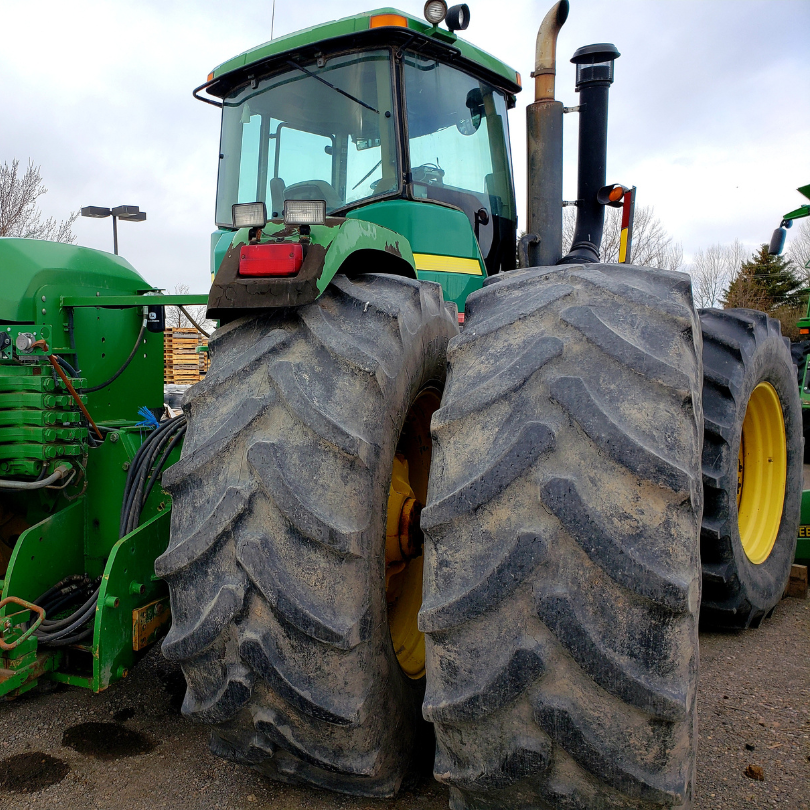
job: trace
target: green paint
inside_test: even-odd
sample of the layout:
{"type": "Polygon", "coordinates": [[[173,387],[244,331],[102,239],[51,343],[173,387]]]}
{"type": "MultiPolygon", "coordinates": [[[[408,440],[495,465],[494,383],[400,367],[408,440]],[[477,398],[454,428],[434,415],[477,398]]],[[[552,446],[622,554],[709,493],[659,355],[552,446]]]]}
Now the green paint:
{"type": "Polygon", "coordinates": [[[406,18],[409,30],[423,34],[458,49],[462,57],[502,78],[506,89],[517,93],[521,89],[517,84],[516,71],[491,55],[443,28],[433,26],[427,22],[390,7],[386,7],[314,26],[280,37],[249,50],[221,64],[213,70],[213,77],[219,78],[230,72],[281,54],[293,54],[300,49],[313,44],[368,31],[371,17],[382,14],[396,14],[406,18]]]}
{"type": "Polygon", "coordinates": [[[227,251],[231,245],[234,231],[226,229],[219,229],[211,234],[210,269],[212,280],[217,273],[227,251]]]}
{"type": "Polygon", "coordinates": [[[803,492],[802,496],[801,507],[799,532],[795,557],[796,561],[805,564],[810,564],[810,489],[803,492]]]}
{"type": "MultiPolygon", "coordinates": [[[[415,269],[412,251],[407,239],[394,230],[357,217],[334,220],[339,224],[311,225],[310,242],[323,246],[326,250],[324,265],[317,283],[318,290],[321,294],[347,261],[360,251],[375,251],[388,261],[392,255],[403,262],[403,274],[408,267],[412,273],[415,269]]],[[[275,234],[285,230],[283,223],[268,222],[262,233],[261,244],[276,242],[275,234]]],[[[249,229],[244,228],[232,233],[231,245],[247,244],[249,229]]],[[[294,230],[292,235],[286,237],[287,242],[297,242],[300,237],[298,231],[294,230]]],[[[370,256],[367,263],[371,269],[374,265],[374,257],[370,256]]]]}
{"type": "MultiPolygon", "coordinates": [[[[44,372],[50,373],[50,366],[30,365],[2,365],[0,369],[0,400],[5,406],[0,412],[0,477],[36,476],[41,472],[43,461],[80,456],[86,453],[88,432],[86,428],[77,424],[81,418],[80,411],[61,380],[54,375],[46,376],[44,372]],[[68,408],[67,412],[57,410],[57,403],[68,408]],[[56,413],[66,414],[61,421],[57,419],[56,413]]],[[[76,379],[74,385],[81,385],[83,381],[76,379]]]]}
{"type": "MultiPolygon", "coordinates": [[[[0,353],[0,475],[15,477],[36,475],[45,461],[52,472],[59,459],[68,460],[84,472],[65,492],[50,490],[0,494],[0,499],[31,526],[18,537],[2,582],[2,597],[12,595],[31,601],[69,575],[85,573],[94,578],[104,575],[93,640],[64,658],[58,648],[38,648],[34,638],[0,660],[0,669],[16,673],[11,679],[0,676],[0,693],[18,694],[34,685],[40,676],[97,690],[105,688],[134,663],[131,610],[166,596],[165,584],[152,578],[155,557],[166,548],[171,498],[156,485],[143,510],[141,527],[119,542],[118,535],[126,472],[147,432],[137,426],[139,407],[161,408],[163,401],[163,335],[146,330],[127,369],[109,387],[80,396],[98,425],[115,429],[97,449],[86,446],[87,431],[75,403],[53,371],[44,351],[33,351],[22,365],[9,347],[0,353]],[[110,608],[108,597],[124,587],[118,609],[110,608]],[[144,584],[143,592],[129,586],[138,577],[144,584]]],[[[0,267],[5,285],[0,307],[0,329],[14,341],[19,333],[28,332],[47,341],[49,350],[83,371],[73,382],[79,388],[100,384],[117,372],[135,345],[144,320],[144,304],[204,303],[208,296],[144,296],[154,290],[123,259],[89,249],[32,240],[0,239],[0,267]]],[[[177,447],[167,463],[177,461],[181,447],[177,447]]],[[[7,628],[5,638],[13,637],[14,628],[7,628]]]]}
{"type": "Polygon", "coordinates": [[[95,621],[93,641],[93,691],[100,691],[123,677],[143,654],[133,651],[133,611],[169,594],[164,581],[154,579],[154,560],[165,551],[169,540],[170,511],[164,510],[121,539],[113,547],[104,570],[95,621]],[[144,586],[144,593],[133,593],[133,583],[144,586]]]}
{"type": "Polygon", "coordinates": [[[486,276],[475,276],[466,274],[425,271],[418,271],[417,276],[420,280],[431,281],[442,285],[444,300],[456,303],[460,313],[464,313],[466,300],[469,295],[482,287],[486,276]]]}
{"type": "Polygon", "coordinates": [[[144,291],[152,289],[125,259],[94,249],[33,239],[0,238],[0,275],[3,285],[3,293],[0,297],[0,322],[37,323],[41,321],[41,309],[53,308],[57,302],[52,296],[71,294],[71,290],[88,289],[87,296],[99,293],[144,291]],[[40,299],[44,293],[46,301],[40,299]]]}
{"type": "Polygon", "coordinates": [[[486,271],[477,241],[467,216],[459,210],[425,201],[397,200],[380,201],[354,210],[346,216],[378,223],[405,236],[413,253],[458,257],[478,260],[482,275],[426,271],[417,271],[418,278],[437,282],[442,285],[445,300],[456,302],[460,312],[464,312],[466,297],[481,287],[486,276],[486,271]]]}
{"type": "Polygon", "coordinates": [[[413,252],[475,259],[481,262],[482,272],[486,272],[483,266],[480,251],[468,218],[462,211],[425,200],[419,201],[400,199],[378,202],[352,210],[347,217],[376,223],[404,236],[408,241],[413,252]]]}
{"type": "MultiPolygon", "coordinates": [[[[317,283],[318,289],[322,293],[341,268],[345,261],[349,259],[357,252],[366,250],[394,256],[410,266],[411,272],[415,268],[412,250],[406,238],[391,229],[370,222],[351,218],[342,223],[327,250],[323,271],[317,283]]],[[[373,273],[374,259],[369,257],[368,265],[373,273]]]]}
{"type": "Polygon", "coordinates": [[[206,304],[208,295],[202,294],[191,294],[167,295],[150,293],[148,297],[141,295],[124,295],[91,297],[83,296],[63,296],[59,304],[63,307],[89,307],[114,308],[151,306],[184,305],[184,306],[206,304]]]}
{"type": "MultiPolygon", "coordinates": [[[[38,653],[36,639],[29,637],[13,649],[8,651],[0,650],[0,697],[11,698],[17,697],[33,688],[41,677],[45,676],[60,664],[63,655],[61,651],[50,654],[38,653]]],[[[6,643],[12,643],[21,638],[25,630],[24,625],[30,621],[31,612],[14,605],[9,605],[10,612],[6,613],[4,621],[8,626],[3,635],[6,643]]]]}

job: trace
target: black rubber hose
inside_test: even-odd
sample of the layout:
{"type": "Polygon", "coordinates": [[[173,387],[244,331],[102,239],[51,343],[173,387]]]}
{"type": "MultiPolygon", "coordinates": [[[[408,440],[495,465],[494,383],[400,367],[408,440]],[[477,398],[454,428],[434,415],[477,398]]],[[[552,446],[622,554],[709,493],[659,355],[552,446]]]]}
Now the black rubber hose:
{"type": "Polygon", "coordinates": [[[155,460],[164,447],[171,444],[175,435],[184,425],[180,424],[175,426],[157,441],[153,443],[149,453],[145,456],[141,465],[141,469],[134,488],[131,493],[127,508],[126,520],[123,529],[125,535],[136,527],[139,516],[146,498],[143,494],[146,482],[150,475],[157,475],[155,468],[155,460]]]}
{"type": "Polygon", "coordinates": [[[179,305],[178,308],[201,334],[207,338],[210,338],[210,333],[206,332],[196,321],[188,311],[181,305],[179,305]]]}
{"type": "MultiPolygon", "coordinates": [[[[54,614],[79,598],[87,598],[78,590],[73,590],[67,593],[63,593],[53,600],[40,605],[46,612],[46,616],[54,614]]],[[[46,627],[51,626],[54,620],[45,619],[41,626],[46,627]]]]}
{"type": "Polygon", "coordinates": [[[68,376],[74,378],[78,378],[79,374],[77,370],[69,363],[61,357],[57,355],[55,355],[57,361],[62,368],[67,372],[68,376]]]}
{"type": "Polygon", "coordinates": [[[49,630],[43,633],[38,630],[36,633],[38,640],[44,643],[66,637],[78,629],[88,621],[95,612],[98,593],[97,591],[86,604],[90,605],[76,618],[76,613],[66,618],[63,622],[73,619],[73,621],[61,628],[49,628],[49,630]]]}
{"type": "Polygon", "coordinates": [[[146,330],[146,321],[144,320],[133,348],[128,357],[116,373],[106,381],[98,385],[92,387],[81,389],[80,393],[90,393],[98,391],[106,387],[116,380],[126,369],[134,357],[140,345],[146,330]]]}
{"type": "Polygon", "coordinates": [[[184,435],[186,430],[186,425],[183,425],[176,433],[167,447],[160,459],[155,466],[154,471],[145,490],[141,500],[142,505],[145,504],[156,482],[160,476],[164,466],[171,452],[177,445],[184,435]]]}
{"type": "Polygon", "coordinates": [[[154,461],[157,456],[164,447],[173,440],[173,434],[185,426],[185,417],[182,415],[170,420],[149,436],[140,449],[130,468],[131,479],[129,475],[119,529],[121,538],[133,529],[132,522],[132,516],[136,503],[141,504],[138,508],[138,515],[146,498],[141,496],[146,479],[153,467],[154,461]]]}
{"type": "Polygon", "coordinates": [[[128,472],[124,490],[125,498],[131,489],[138,470],[142,458],[149,450],[152,441],[154,441],[156,436],[161,435],[166,431],[171,429],[175,419],[170,419],[165,422],[146,438],[135,454],[132,461],[128,472]]]}
{"type": "Polygon", "coordinates": [[[45,630],[37,631],[37,635],[52,635],[63,630],[64,628],[71,627],[76,620],[76,616],[80,616],[85,614],[91,610],[95,610],[95,606],[98,596],[99,590],[97,589],[80,607],[67,617],[59,620],[45,620],[41,626],[45,630]]]}
{"type": "Polygon", "coordinates": [[[119,528],[119,537],[123,536],[126,520],[131,503],[131,497],[137,480],[141,472],[141,468],[144,460],[150,451],[153,443],[158,437],[164,435],[172,426],[172,419],[162,425],[149,435],[139,448],[130,464],[125,484],[119,528]]]}
{"type": "Polygon", "coordinates": [[[74,636],[47,642],[47,646],[55,647],[66,646],[78,643],[93,635],[93,628],[91,627],[86,630],[74,636]]]}
{"type": "Polygon", "coordinates": [[[70,575],[57,583],[35,600],[33,603],[38,606],[42,606],[42,602],[57,592],[72,584],[89,584],[89,580],[86,575],[70,575]]]}

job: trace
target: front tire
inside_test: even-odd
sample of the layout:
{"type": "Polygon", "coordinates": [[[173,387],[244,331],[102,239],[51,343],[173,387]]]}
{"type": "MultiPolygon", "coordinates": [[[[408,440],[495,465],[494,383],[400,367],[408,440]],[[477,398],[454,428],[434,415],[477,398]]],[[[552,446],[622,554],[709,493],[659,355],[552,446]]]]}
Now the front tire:
{"type": "Polygon", "coordinates": [[[423,714],[435,724],[437,740],[436,779],[450,785],[452,810],[507,810],[689,807],[694,773],[698,641],[701,411],[700,332],[687,275],[627,266],[588,265],[514,271],[495,278],[467,300],[465,331],[450,343],[448,381],[441,409],[433,416],[434,454],[428,505],[422,515],[425,534],[425,599],[419,621],[427,636],[428,683],[423,714]]]}
{"type": "Polygon", "coordinates": [[[701,624],[708,627],[738,629],[757,627],[781,599],[794,557],[801,506],[802,474],[802,416],[794,365],[779,322],[758,311],[741,309],[700,310],[703,337],[704,383],[703,392],[705,423],[703,462],[705,505],[701,538],[703,581],[701,624]]]}
{"type": "MultiPolygon", "coordinates": [[[[430,442],[406,442],[416,412],[430,392],[444,386],[447,341],[459,330],[438,285],[390,276],[365,275],[352,280],[338,275],[318,301],[295,310],[280,310],[235,321],[218,330],[211,343],[212,363],[206,379],[192,388],[184,406],[189,426],[181,460],[163,476],[173,498],[172,533],[168,551],[156,561],[156,572],[169,583],[174,624],[162,647],[167,658],[180,662],[188,684],[182,713],[213,728],[211,750],[282,781],[309,784],[345,793],[381,797],[394,795],[412,761],[424,725],[419,710],[425,683],[410,653],[411,678],[401,668],[389,632],[386,595],[386,531],[392,470],[398,469],[400,511],[412,506],[419,482],[401,484],[404,469],[419,467],[413,446],[428,454],[422,498],[426,496],[430,442]]],[[[420,640],[405,632],[394,637],[416,649],[420,640]]]]}

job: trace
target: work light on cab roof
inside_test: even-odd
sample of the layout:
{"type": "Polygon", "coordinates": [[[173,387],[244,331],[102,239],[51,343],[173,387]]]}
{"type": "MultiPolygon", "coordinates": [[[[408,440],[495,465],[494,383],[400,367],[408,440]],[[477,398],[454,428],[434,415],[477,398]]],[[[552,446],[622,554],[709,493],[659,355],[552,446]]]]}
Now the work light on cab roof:
{"type": "Polygon", "coordinates": [[[442,0],[428,0],[425,4],[423,13],[427,21],[437,27],[444,20],[450,31],[466,30],[470,21],[470,12],[467,4],[461,4],[453,6],[448,9],[447,4],[442,0]]]}

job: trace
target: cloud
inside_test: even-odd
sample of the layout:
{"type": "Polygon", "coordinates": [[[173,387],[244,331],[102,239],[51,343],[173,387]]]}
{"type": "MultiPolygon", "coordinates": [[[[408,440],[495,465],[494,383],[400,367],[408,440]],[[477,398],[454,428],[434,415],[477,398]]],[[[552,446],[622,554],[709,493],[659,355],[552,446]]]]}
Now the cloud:
{"type": "MultiPolygon", "coordinates": [[[[260,6],[240,0],[226,6],[212,2],[106,2],[41,0],[34,15],[28,2],[5,2],[0,72],[6,92],[0,125],[3,160],[30,158],[39,165],[50,193],[41,200],[44,213],[59,218],[83,205],[138,204],[149,216],[143,224],[122,223],[119,232],[121,251],[149,282],[169,289],[184,282],[195,292],[208,289],[209,235],[213,229],[219,122],[216,109],[193,100],[190,93],[215,65],[270,38],[271,1],[260,6]]],[[[774,2],[641,2],[637,0],[574,0],[559,42],[558,96],[568,105],[577,104],[570,56],[579,45],[612,40],[622,53],[611,93],[608,180],[638,185],[640,204],[650,204],[688,255],[709,244],[739,238],[751,246],[767,239],[783,213],[802,201],[794,189],[810,179],[806,133],[810,127],[805,38],[810,26],[810,5],[800,0],[774,2]]],[[[521,71],[526,88],[510,118],[520,212],[525,206],[525,105],[530,102],[535,34],[546,7],[535,2],[473,3],[468,39],[521,71]]],[[[275,24],[276,36],[336,17],[336,4],[315,0],[304,6],[277,1],[275,24]]],[[[576,196],[576,115],[566,116],[565,198],[576,196]]],[[[76,230],[81,244],[111,249],[110,221],[79,219],[76,230]]],[[[367,11],[368,7],[354,0],[339,4],[339,16],[367,11]]],[[[422,2],[402,2],[402,9],[421,18],[422,2]]]]}

